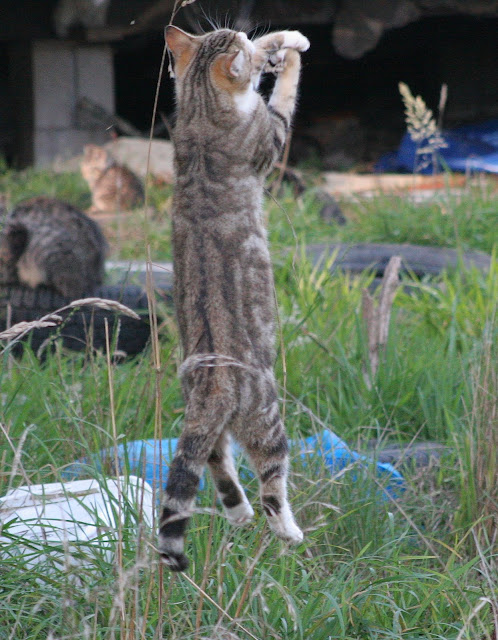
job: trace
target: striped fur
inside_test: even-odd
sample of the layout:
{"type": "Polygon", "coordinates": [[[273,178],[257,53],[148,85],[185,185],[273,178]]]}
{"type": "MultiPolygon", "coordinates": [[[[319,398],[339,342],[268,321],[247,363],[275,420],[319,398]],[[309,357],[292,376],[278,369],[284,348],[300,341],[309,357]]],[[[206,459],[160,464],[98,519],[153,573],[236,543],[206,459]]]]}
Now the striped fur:
{"type": "Polygon", "coordinates": [[[43,285],[53,288],[65,297],[76,299],[91,291],[103,281],[105,256],[108,248],[107,243],[97,223],[69,204],[53,198],[37,197],[20,202],[7,217],[0,238],[0,284],[22,284],[33,288],[39,285],[43,285]]]}
{"type": "Polygon", "coordinates": [[[92,202],[91,213],[125,211],[144,204],[144,193],[142,184],[135,174],[126,167],[118,164],[107,150],[97,145],[89,144],[84,147],[84,155],[80,165],[82,176],[88,183],[92,196],[92,202]]]}
{"type": "Polygon", "coordinates": [[[166,40],[174,58],[178,115],[175,132],[176,183],[173,206],[173,251],[175,279],[174,297],[184,356],[180,372],[186,404],[185,424],[171,468],[163,498],[158,547],[166,564],[173,570],[183,570],[189,565],[183,551],[185,529],[194,505],[199,480],[205,465],[209,467],[228,520],[236,525],[245,524],[254,513],[237,478],[230,450],[231,435],[243,445],[260,480],[261,502],[271,528],[280,537],[292,543],[300,542],[303,536],[292,515],[286,492],[288,461],[287,441],[279,410],[276,384],[273,371],[275,334],[273,274],[262,216],[263,181],[282,151],[294,109],[300,68],[299,50],[305,50],[310,43],[296,31],[269,34],[253,44],[241,33],[225,29],[194,37],[172,26],[166,29],[166,40]],[[256,91],[262,71],[276,69],[277,77],[268,105],[256,91]]]}

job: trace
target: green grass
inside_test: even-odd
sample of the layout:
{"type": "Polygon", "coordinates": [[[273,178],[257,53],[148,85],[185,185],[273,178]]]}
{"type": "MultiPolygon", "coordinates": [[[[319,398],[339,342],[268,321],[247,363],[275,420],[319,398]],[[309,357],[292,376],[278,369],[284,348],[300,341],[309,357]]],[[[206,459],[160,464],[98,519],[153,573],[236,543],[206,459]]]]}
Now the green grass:
{"type": "Polygon", "coordinates": [[[350,207],[350,218],[354,224],[349,224],[340,231],[341,240],[349,242],[362,241],[378,242],[407,243],[445,247],[457,247],[464,251],[474,249],[490,252],[497,241],[498,213],[497,197],[489,190],[474,189],[464,194],[444,193],[422,204],[411,201],[398,196],[384,197],[367,200],[350,207]]]}
{"type": "Polygon", "coordinates": [[[296,200],[290,188],[276,201],[269,197],[267,202],[271,222],[269,236],[273,246],[296,244],[296,236],[300,242],[313,243],[330,241],[339,242],[368,242],[407,243],[445,247],[457,247],[463,250],[480,250],[490,253],[497,242],[498,214],[497,198],[489,186],[470,188],[463,193],[443,192],[427,202],[416,202],[412,199],[398,195],[384,195],[376,197],[341,201],[340,205],[347,221],[343,227],[334,222],[326,223],[319,217],[320,205],[311,189],[296,200]]]}
{"type": "MultiPolygon", "coordinates": [[[[427,470],[406,470],[406,491],[394,501],[382,496],[382,482],[369,467],[332,475],[320,459],[304,464],[294,449],[289,495],[306,534],[305,543],[291,550],[271,536],[259,508],[253,526],[232,530],[221,515],[212,515],[214,496],[210,480],[202,492],[188,535],[189,574],[173,576],[157,564],[154,533],[139,525],[141,518],[130,505],[124,507],[129,519],[114,542],[115,554],[109,558],[90,544],[81,544],[75,553],[88,564],[57,569],[52,558],[37,562],[48,550],[43,540],[32,548],[30,558],[21,554],[25,542],[16,537],[0,541],[0,640],[88,639],[92,640],[219,639],[241,638],[315,640],[345,639],[470,640],[495,638],[498,611],[497,532],[498,334],[498,271],[495,257],[489,274],[459,269],[432,281],[406,282],[395,298],[388,345],[371,389],[365,382],[366,338],[361,316],[361,292],[372,281],[369,274],[356,277],[314,269],[301,258],[304,243],[329,239],[393,241],[392,229],[413,229],[412,242],[423,242],[423,233],[446,246],[492,250],[497,201],[491,194],[469,193],[465,205],[455,202],[447,216],[454,222],[438,232],[435,221],[419,211],[399,198],[363,203],[343,229],[318,221],[318,207],[309,194],[296,202],[288,192],[276,203],[269,199],[270,236],[275,253],[285,246],[295,248],[295,254],[276,260],[276,282],[284,353],[279,349],[277,368],[289,436],[295,439],[331,429],[360,451],[372,437],[388,442],[435,439],[449,447],[442,461],[427,470]],[[387,215],[383,232],[375,225],[387,215]],[[483,237],[473,237],[478,227],[483,237]]],[[[11,486],[60,480],[65,467],[74,460],[129,439],[178,436],[183,422],[183,403],[176,373],[179,357],[175,324],[168,316],[159,341],[160,367],[153,367],[150,352],[120,365],[110,365],[102,354],[87,358],[55,352],[41,365],[29,352],[13,363],[5,352],[0,373],[0,496],[11,486]]],[[[155,259],[169,257],[167,218],[157,223],[143,218],[154,232],[155,259]]],[[[58,196],[69,183],[67,198],[84,204],[85,189],[63,177],[48,181],[58,196]]],[[[156,191],[156,207],[166,216],[170,190],[156,191]]],[[[131,243],[121,255],[144,257],[143,243],[131,243]]],[[[251,502],[257,506],[256,481],[244,479],[251,502]]],[[[89,463],[88,475],[98,477],[102,473],[97,461],[89,463]]]]}
{"type": "Polygon", "coordinates": [[[3,172],[0,167],[0,192],[6,196],[9,204],[13,206],[24,199],[41,195],[60,198],[69,202],[75,206],[85,209],[91,205],[91,196],[86,183],[79,173],[56,173],[46,170],[27,169],[21,172],[14,171],[4,167],[3,172]]]}
{"type": "MultiPolygon", "coordinates": [[[[312,188],[297,198],[291,187],[285,186],[277,199],[268,192],[264,203],[270,221],[269,240],[276,253],[284,247],[323,242],[377,242],[408,243],[491,252],[497,241],[498,215],[497,198],[490,185],[483,186],[471,187],[462,192],[445,192],[424,203],[417,203],[402,196],[379,196],[374,198],[339,202],[347,221],[344,227],[333,221],[329,223],[320,218],[320,205],[312,188]]],[[[113,239],[113,258],[143,259],[145,242],[149,245],[153,261],[171,259],[170,240],[170,212],[172,187],[151,184],[148,193],[149,213],[138,210],[110,226],[110,234],[113,239]]],[[[43,194],[61,198],[83,209],[90,207],[91,200],[87,185],[79,174],[29,170],[20,173],[0,168],[0,192],[6,194],[11,206],[25,198],[43,194]]]]}

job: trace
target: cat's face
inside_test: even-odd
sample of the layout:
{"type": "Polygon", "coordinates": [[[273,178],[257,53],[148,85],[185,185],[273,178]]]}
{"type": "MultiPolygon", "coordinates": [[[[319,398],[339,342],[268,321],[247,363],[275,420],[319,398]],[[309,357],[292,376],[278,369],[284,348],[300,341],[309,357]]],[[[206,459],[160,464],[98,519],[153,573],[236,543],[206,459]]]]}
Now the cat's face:
{"type": "Polygon", "coordinates": [[[89,144],[84,147],[83,158],[80,165],[81,172],[84,178],[89,182],[93,182],[113,164],[113,160],[109,153],[103,148],[93,144],[89,144]]]}
{"type": "Polygon", "coordinates": [[[110,156],[108,152],[103,148],[93,144],[89,144],[84,146],[83,163],[91,166],[94,168],[104,170],[109,166],[110,156]]]}
{"type": "Polygon", "coordinates": [[[200,76],[209,78],[212,85],[217,88],[232,93],[242,93],[252,84],[256,88],[260,73],[255,64],[256,48],[244,32],[239,32],[228,29],[222,29],[199,36],[193,36],[176,27],[170,26],[165,29],[165,36],[168,47],[173,55],[177,89],[181,93],[182,84],[187,82],[190,77],[193,82],[200,76]]]}

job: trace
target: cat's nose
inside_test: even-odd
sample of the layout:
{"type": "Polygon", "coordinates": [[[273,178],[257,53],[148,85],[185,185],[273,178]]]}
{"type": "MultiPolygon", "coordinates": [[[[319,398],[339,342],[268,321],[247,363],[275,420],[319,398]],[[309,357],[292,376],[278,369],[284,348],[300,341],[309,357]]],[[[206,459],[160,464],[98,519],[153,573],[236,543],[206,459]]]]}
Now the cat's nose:
{"type": "Polygon", "coordinates": [[[241,31],[242,32],[238,32],[238,35],[244,44],[248,46],[250,51],[254,52],[255,51],[255,47],[251,40],[250,41],[246,33],[241,31]]]}

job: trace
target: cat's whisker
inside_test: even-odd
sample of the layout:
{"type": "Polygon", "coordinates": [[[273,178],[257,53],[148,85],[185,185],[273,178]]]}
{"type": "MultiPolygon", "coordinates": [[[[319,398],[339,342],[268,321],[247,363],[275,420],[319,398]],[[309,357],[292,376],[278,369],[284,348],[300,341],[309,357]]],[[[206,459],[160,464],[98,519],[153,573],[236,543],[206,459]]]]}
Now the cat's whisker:
{"type": "Polygon", "coordinates": [[[249,38],[252,41],[256,40],[261,37],[265,36],[269,32],[271,27],[269,23],[258,22],[253,26],[249,29],[246,30],[249,38]]]}
{"type": "MultiPolygon", "coordinates": [[[[202,16],[211,27],[214,30],[218,30],[220,27],[218,23],[217,18],[213,19],[206,11],[204,7],[200,6],[200,11],[201,9],[202,16]]],[[[205,32],[204,28],[200,31],[205,34],[205,32]]]]}

